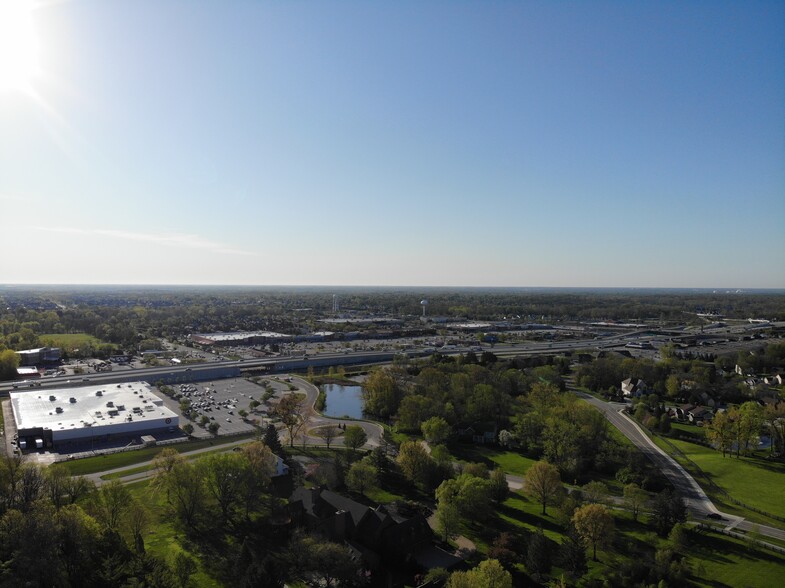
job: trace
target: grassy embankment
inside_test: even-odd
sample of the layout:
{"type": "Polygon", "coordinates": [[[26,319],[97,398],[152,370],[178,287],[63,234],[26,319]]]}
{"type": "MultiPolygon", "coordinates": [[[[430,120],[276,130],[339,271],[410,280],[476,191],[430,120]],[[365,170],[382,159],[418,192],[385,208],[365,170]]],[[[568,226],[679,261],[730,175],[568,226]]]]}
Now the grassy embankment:
{"type": "Polygon", "coordinates": [[[749,506],[785,518],[785,495],[780,491],[785,480],[785,464],[766,460],[761,453],[739,458],[729,456],[723,457],[721,452],[699,444],[684,440],[668,439],[670,445],[659,438],[655,437],[657,444],[672,456],[693,475],[710,497],[728,507],[729,511],[762,523],[772,523],[765,517],[728,500],[724,494],[705,482],[706,476],[715,484],[735,499],[749,506]],[[679,451],[674,453],[673,446],[679,451]],[[685,455],[690,461],[684,459],[685,455]]]}
{"type": "MultiPolygon", "coordinates": [[[[73,475],[85,475],[138,464],[151,460],[163,450],[164,446],[154,446],[131,451],[95,456],[71,461],[61,462],[69,471],[73,475]]],[[[219,437],[207,440],[191,441],[167,446],[174,448],[181,453],[197,450],[209,447],[218,446],[255,436],[252,434],[227,437],[219,437]]]]}

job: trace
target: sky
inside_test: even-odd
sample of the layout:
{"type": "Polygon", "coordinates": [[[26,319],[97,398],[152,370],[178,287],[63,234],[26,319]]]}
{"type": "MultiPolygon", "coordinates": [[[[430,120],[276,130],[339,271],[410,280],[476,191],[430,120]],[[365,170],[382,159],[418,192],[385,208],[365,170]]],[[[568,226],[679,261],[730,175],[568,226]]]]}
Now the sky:
{"type": "Polygon", "coordinates": [[[607,287],[785,288],[785,3],[778,1],[565,2],[553,1],[412,1],[0,0],[0,28],[23,12],[24,22],[0,32],[0,217],[6,251],[0,256],[0,283],[607,287]]]}

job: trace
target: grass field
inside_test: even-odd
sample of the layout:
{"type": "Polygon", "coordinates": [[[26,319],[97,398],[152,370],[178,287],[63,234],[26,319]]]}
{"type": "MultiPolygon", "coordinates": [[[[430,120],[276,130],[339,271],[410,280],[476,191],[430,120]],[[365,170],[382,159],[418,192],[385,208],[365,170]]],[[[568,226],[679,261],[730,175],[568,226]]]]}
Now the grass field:
{"type": "Polygon", "coordinates": [[[740,586],[758,588],[780,588],[785,582],[785,557],[763,549],[751,548],[743,541],[711,532],[693,535],[694,540],[690,548],[690,562],[693,573],[693,579],[698,586],[717,587],[735,587],[740,586]]]}
{"type": "MultiPolygon", "coordinates": [[[[785,518],[785,495],[782,491],[782,487],[785,482],[785,464],[767,461],[756,457],[748,458],[723,457],[720,452],[707,447],[686,441],[673,439],[669,441],[706,473],[712,481],[736,499],[752,507],[780,516],[785,518]]],[[[702,478],[697,478],[700,484],[702,478]]]]}
{"type": "MultiPolygon", "coordinates": [[[[62,462],[72,475],[84,475],[142,463],[153,459],[165,447],[155,446],[131,451],[85,458],[77,460],[62,462]]],[[[182,453],[238,441],[246,437],[250,438],[252,434],[245,436],[219,437],[218,438],[200,441],[192,441],[169,446],[182,453]]]]}
{"type": "Polygon", "coordinates": [[[83,346],[89,345],[94,347],[105,344],[105,342],[91,335],[83,333],[69,334],[53,333],[55,334],[43,334],[39,336],[39,340],[44,344],[62,348],[68,350],[78,349],[83,346]]]}
{"type": "Polygon", "coordinates": [[[514,451],[502,450],[493,447],[465,444],[460,444],[450,448],[451,454],[457,459],[468,462],[485,463],[491,470],[500,467],[507,473],[520,476],[523,476],[528,469],[536,460],[528,458],[514,451]]]}

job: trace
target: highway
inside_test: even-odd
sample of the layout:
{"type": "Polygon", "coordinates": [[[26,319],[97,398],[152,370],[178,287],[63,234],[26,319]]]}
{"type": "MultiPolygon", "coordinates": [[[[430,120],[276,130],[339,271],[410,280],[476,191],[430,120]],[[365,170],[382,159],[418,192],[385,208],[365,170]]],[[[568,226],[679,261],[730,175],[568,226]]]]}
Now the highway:
{"type": "MultiPolygon", "coordinates": [[[[74,387],[86,384],[117,383],[132,381],[147,381],[153,384],[159,380],[176,379],[180,381],[204,381],[219,377],[212,375],[221,369],[236,369],[244,371],[262,369],[277,373],[304,370],[310,367],[326,367],[340,365],[356,365],[386,363],[392,361],[396,355],[406,355],[412,358],[430,356],[433,352],[422,348],[404,351],[371,351],[329,352],[304,355],[270,357],[261,359],[231,360],[106,372],[75,376],[45,377],[28,382],[10,381],[0,383],[0,395],[5,396],[12,391],[22,391],[38,387],[51,388],[74,387]]],[[[512,345],[498,345],[492,348],[483,348],[483,351],[490,351],[499,356],[514,355],[539,355],[586,349],[608,348],[622,346],[630,339],[620,340],[615,337],[611,340],[601,341],[590,339],[549,343],[537,342],[512,345]]],[[[448,355],[461,355],[473,350],[467,346],[453,348],[443,354],[448,355]]]]}

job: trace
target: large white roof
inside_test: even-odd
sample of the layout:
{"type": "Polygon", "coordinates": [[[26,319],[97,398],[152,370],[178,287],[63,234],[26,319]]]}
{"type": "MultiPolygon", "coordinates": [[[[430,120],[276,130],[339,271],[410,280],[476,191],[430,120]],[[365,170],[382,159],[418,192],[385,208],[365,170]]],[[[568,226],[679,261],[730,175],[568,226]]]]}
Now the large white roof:
{"type": "Polygon", "coordinates": [[[14,392],[10,394],[12,406],[18,429],[28,429],[41,427],[55,431],[79,429],[89,427],[100,427],[131,422],[142,422],[170,418],[176,423],[177,415],[163,404],[163,400],[152,392],[147,382],[133,382],[129,383],[85,386],[84,387],[14,392]]]}
{"type": "Polygon", "coordinates": [[[271,339],[280,339],[291,338],[291,335],[281,333],[265,331],[243,331],[239,332],[224,333],[222,332],[216,333],[194,333],[193,336],[200,337],[218,342],[224,342],[239,341],[255,337],[271,339]]]}

